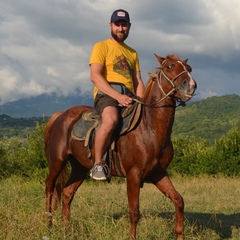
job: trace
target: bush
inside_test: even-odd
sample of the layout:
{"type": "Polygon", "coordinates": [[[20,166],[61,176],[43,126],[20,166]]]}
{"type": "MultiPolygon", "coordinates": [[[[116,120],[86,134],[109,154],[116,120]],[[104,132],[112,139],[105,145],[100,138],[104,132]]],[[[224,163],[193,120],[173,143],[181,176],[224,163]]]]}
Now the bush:
{"type": "Polygon", "coordinates": [[[45,155],[44,146],[44,140],[43,136],[44,132],[45,124],[41,125],[37,124],[35,130],[28,135],[28,139],[22,139],[14,137],[15,138],[4,138],[0,140],[0,177],[8,177],[14,174],[27,176],[29,177],[42,175],[46,176],[47,163],[45,155]]]}
{"type": "Polygon", "coordinates": [[[25,171],[24,170],[26,158],[28,154],[28,152],[27,148],[21,140],[17,138],[2,138],[0,142],[0,175],[1,177],[5,177],[9,176],[13,174],[20,174],[25,171]]]}
{"type": "Polygon", "coordinates": [[[175,172],[187,175],[197,175],[206,174],[210,175],[221,174],[228,176],[240,176],[240,129],[235,126],[234,127],[227,132],[227,133],[217,140],[215,140],[215,144],[211,145],[205,140],[200,138],[194,137],[177,137],[173,138],[173,144],[175,153],[173,161],[170,166],[169,170],[175,172]]]}
{"type": "Polygon", "coordinates": [[[208,156],[209,152],[211,149],[208,142],[206,140],[194,137],[190,137],[187,136],[183,137],[177,137],[173,138],[174,154],[174,158],[170,166],[169,170],[172,171],[177,172],[181,174],[188,175],[196,175],[200,174],[204,172],[206,167],[203,163],[204,159],[208,156]]]}
{"type": "Polygon", "coordinates": [[[218,163],[216,167],[218,168],[218,171],[223,173],[226,175],[231,176],[236,175],[240,175],[240,131],[238,127],[234,126],[233,128],[228,131],[226,135],[223,136],[219,139],[215,141],[215,144],[216,154],[218,157],[218,163]]]}
{"type": "MultiPolygon", "coordinates": [[[[173,137],[174,154],[174,158],[169,167],[169,174],[176,172],[185,175],[190,175],[195,176],[205,174],[210,175],[214,175],[218,174],[230,176],[240,176],[240,131],[238,127],[235,126],[220,138],[216,140],[212,146],[205,140],[198,137],[173,137]]],[[[46,177],[48,171],[44,145],[44,134],[45,124],[36,124],[35,130],[29,134],[27,139],[13,138],[6,138],[0,139],[0,177],[8,177],[14,174],[18,175],[22,175],[30,177],[38,177],[42,179],[46,177]]]]}

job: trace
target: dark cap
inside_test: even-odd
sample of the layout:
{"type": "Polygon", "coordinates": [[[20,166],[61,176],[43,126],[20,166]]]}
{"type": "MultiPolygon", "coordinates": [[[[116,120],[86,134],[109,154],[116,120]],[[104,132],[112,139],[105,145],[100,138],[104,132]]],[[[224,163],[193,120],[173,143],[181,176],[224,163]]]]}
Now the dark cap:
{"type": "Polygon", "coordinates": [[[111,22],[113,22],[113,23],[120,20],[125,21],[130,23],[130,19],[129,14],[128,12],[122,9],[117,9],[119,10],[115,10],[112,15],[111,18],[111,22]]]}

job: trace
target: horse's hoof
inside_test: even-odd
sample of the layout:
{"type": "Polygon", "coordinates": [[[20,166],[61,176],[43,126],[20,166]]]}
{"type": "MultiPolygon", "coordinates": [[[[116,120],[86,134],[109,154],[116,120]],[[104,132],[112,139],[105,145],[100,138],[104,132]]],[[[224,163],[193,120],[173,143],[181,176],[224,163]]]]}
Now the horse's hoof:
{"type": "Polygon", "coordinates": [[[178,235],[177,237],[177,240],[184,240],[184,235],[180,234],[182,235],[178,235]]]}

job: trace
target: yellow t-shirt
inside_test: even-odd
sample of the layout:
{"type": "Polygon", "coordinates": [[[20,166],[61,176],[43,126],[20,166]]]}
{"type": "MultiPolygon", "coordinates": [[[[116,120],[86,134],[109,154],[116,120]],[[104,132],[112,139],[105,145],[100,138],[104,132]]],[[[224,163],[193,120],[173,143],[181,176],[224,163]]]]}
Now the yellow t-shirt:
{"type": "MultiPolygon", "coordinates": [[[[100,64],[104,67],[103,70],[103,75],[108,82],[115,82],[124,84],[126,87],[134,93],[133,78],[133,72],[140,71],[139,60],[137,52],[126,44],[121,45],[115,42],[110,39],[108,39],[101,42],[96,43],[93,48],[89,63],[89,64],[96,63],[100,64]]],[[[98,90],[95,86],[93,95],[96,96],[98,90]]]]}

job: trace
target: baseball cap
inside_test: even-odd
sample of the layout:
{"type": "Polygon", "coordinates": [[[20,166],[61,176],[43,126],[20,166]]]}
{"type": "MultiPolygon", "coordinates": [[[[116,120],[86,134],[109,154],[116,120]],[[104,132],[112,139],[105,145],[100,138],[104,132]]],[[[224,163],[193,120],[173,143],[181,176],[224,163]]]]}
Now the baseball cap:
{"type": "Polygon", "coordinates": [[[115,10],[112,15],[111,18],[111,22],[115,22],[120,20],[125,21],[130,23],[130,19],[129,14],[128,12],[122,9],[117,9],[119,10],[115,10]]]}

